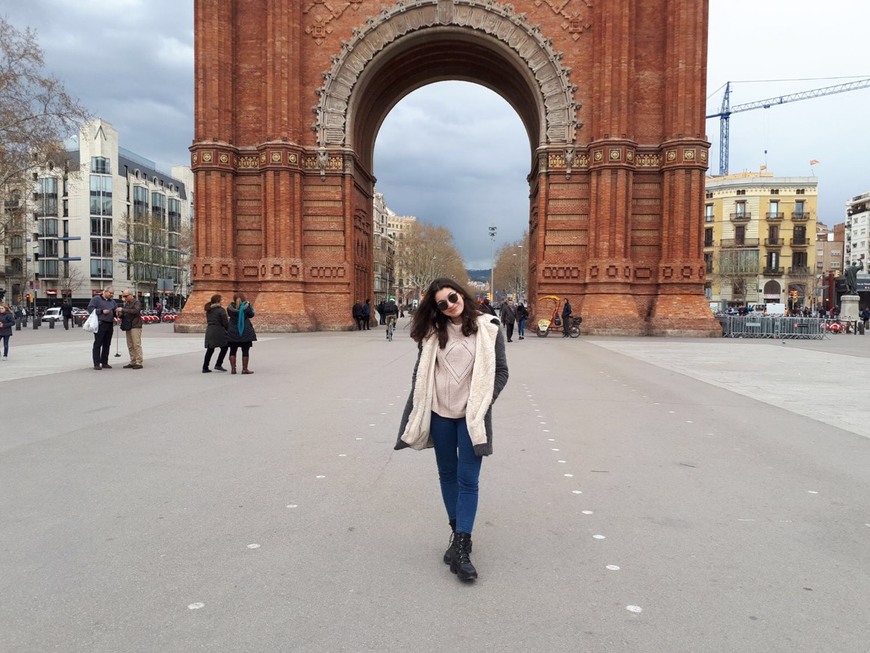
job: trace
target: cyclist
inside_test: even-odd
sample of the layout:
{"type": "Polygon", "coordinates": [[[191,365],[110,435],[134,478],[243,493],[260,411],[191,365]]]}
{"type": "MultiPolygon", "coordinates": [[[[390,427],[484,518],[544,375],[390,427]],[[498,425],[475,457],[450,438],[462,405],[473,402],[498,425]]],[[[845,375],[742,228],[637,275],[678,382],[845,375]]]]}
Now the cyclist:
{"type": "Polygon", "coordinates": [[[394,298],[391,294],[384,304],[383,311],[385,318],[387,328],[386,339],[391,340],[394,331],[397,318],[399,314],[399,310],[394,298]]]}

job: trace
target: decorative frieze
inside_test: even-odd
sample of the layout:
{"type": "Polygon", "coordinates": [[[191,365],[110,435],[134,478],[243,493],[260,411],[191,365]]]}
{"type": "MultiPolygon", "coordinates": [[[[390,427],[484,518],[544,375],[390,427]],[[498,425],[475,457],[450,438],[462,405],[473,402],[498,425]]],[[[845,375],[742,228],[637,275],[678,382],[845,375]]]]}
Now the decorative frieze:
{"type": "MultiPolygon", "coordinates": [[[[341,52],[334,57],[331,70],[323,74],[324,84],[318,91],[320,101],[313,111],[316,116],[313,130],[321,147],[346,145],[349,102],[353,89],[367,64],[387,46],[406,34],[430,28],[446,26],[483,32],[500,40],[526,65],[538,85],[541,101],[545,109],[545,134],[541,134],[541,142],[557,144],[573,144],[579,125],[577,115],[579,106],[574,100],[575,87],[569,80],[570,69],[562,66],[562,54],[553,49],[551,41],[545,38],[539,26],[529,24],[525,14],[516,14],[512,6],[489,0],[454,0],[437,5],[400,0],[392,7],[384,7],[379,14],[367,19],[363,27],[354,29],[352,39],[342,42],[341,52]]],[[[339,9],[333,8],[330,13],[335,14],[339,9]]]]}

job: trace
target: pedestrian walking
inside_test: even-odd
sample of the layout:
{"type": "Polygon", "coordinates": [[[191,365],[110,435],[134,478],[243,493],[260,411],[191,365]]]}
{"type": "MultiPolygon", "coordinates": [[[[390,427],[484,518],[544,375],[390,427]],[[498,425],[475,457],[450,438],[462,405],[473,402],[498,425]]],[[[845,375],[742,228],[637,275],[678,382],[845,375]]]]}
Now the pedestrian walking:
{"type": "Polygon", "coordinates": [[[529,315],[528,309],[526,307],[523,302],[519,302],[516,307],[517,317],[517,321],[518,337],[520,340],[524,339],[525,325],[529,315]]]}
{"type": "Polygon", "coordinates": [[[125,334],[130,361],[124,368],[133,369],[142,369],[144,361],[141,341],[142,333],[141,304],[130,289],[124,289],[121,294],[123,305],[116,310],[120,321],[120,328],[125,334]]]}
{"type": "Polygon", "coordinates": [[[228,325],[227,332],[229,348],[229,357],[232,375],[237,373],[237,352],[240,347],[242,351],[242,369],[241,374],[254,374],[249,368],[249,351],[253,343],[257,338],[251,319],[256,315],[252,305],[248,302],[244,293],[238,292],[234,295],[232,303],[227,307],[228,319],[228,325]]]}
{"type": "Polygon", "coordinates": [[[73,318],[72,307],[70,300],[65,300],[61,306],[60,310],[63,320],[63,325],[65,330],[69,330],[69,325],[73,318]]]}
{"type": "Polygon", "coordinates": [[[113,286],[109,286],[90,299],[87,309],[90,314],[97,310],[99,328],[94,334],[94,341],[92,349],[93,366],[95,370],[111,369],[108,360],[114,329],[114,318],[117,307],[117,303],[113,300],[114,292],[113,286]]]}
{"type": "Polygon", "coordinates": [[[8,361],[9,341],[13,334],[12,328],[15,324],[16,319],[12,311],[8,305],[0,305],[0,340],[2,340],[3,346],[2,361],[8,361]]]}
{"type": "MultiPolygon", "coordinates": [[[[202,373],[211,373],[210,364],[215,349],[220,350],[214,369],[215,371],[224,372],[223,362],[228,350],[228,337],[227,332],[229,321],[227,312],[222,306],[222,295],[214,294],[204,308],[206,314],[207,326],[205,336],[205,346],[206,350],[202,369],[202,373]]],[[[233,366],[233,374],[236,371],[233,366]]]]}
{"type": "Polygon", "coordinates": [[[448,278],[440,278],[431,283],[412,318],[411,336],[418,344],[418,355],[412,378],[412,387],[402,417],[395,449],[411,448],[420,450],[434,446],[443,502],[452,532],[449,546],[442,559],[462,581],[476,580],[478,573],[471,561],[472,535],[478,504],[480,471],[483,457],[492,454],[492,405],[508,381],[508,368],[505,353],[505,340],[496,318],[480,312],[479,306],[463,286],[448,278]]]}
{"type": "Polygon", "coordinates": [[[513,300],[509,300],[502,305],[500,312],[500,320],[505,326],[507,333],[507,342],[512,342],[514,328],[517,318],[517,312],[513,300]]]}

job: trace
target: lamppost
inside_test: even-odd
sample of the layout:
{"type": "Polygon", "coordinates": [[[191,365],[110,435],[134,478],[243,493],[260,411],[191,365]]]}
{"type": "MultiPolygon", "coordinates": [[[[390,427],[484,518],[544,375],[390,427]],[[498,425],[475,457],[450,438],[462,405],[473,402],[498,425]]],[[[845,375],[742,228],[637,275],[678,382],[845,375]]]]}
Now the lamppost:
{"type": "Polygon", "coordinates": [[[490,287],[491,299],[494,303],[495,299],[494,278],[494,248],[497,231],[497,226],[490,226],[488,229],[489,235],[491,239],[491,272],[490,287]]]}

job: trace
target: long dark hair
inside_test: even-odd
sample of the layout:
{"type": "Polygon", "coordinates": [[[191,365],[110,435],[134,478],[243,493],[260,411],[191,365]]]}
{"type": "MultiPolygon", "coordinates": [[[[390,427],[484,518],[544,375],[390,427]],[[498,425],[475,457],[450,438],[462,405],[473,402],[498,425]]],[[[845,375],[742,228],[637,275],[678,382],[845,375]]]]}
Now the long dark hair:
{"type": "Polygon", "coordinates": [[[217,294],[211,296],[210,301],[205,304],[204,309],[207,314],[213,304],[220,304],[222,300],[221,295],[217,294]]]}
{"type": "Polygon", "coordinates": [[[464,306],[462,314],[462,334],[468,336],[477,332],[476,318],[480,313],[475,300],[463,286],[450,278],[438,278],[430,284],[414,314],[411,326],[411,338],[419,343],[434,331],[438,334],[439,347],[443,349],[446,345],[448,337],[447,326],[449,318],[440,311],[436,305],[435,295],[440,289],[449,288],[457,292],[463,299],[464,306]]]}

